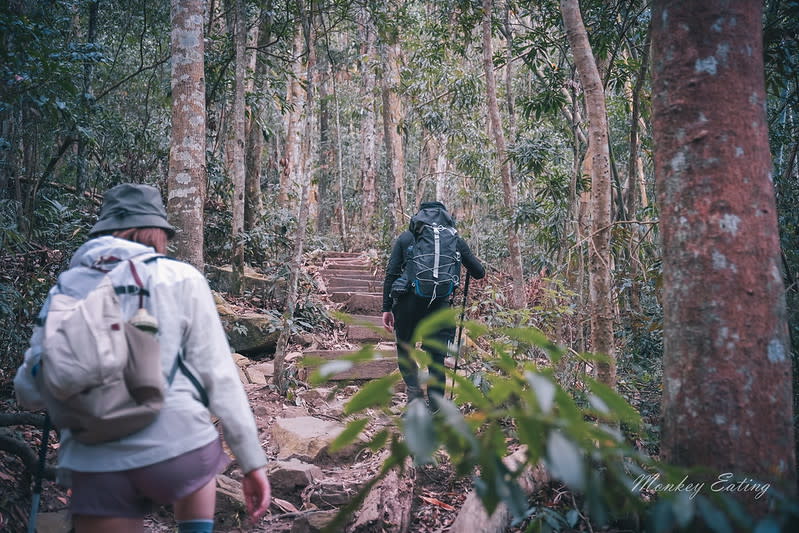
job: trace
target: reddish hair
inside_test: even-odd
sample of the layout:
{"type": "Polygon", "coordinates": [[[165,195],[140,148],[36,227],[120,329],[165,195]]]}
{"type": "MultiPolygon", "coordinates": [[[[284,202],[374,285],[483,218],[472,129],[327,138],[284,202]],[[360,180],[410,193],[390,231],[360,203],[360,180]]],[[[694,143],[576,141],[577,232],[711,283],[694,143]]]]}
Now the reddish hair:
{"type": "Polygon", "coordinates": [[[153,247],[158,253],[165,254],[167,250],[167,242],[168,238],[167,233],[164,229],[155,227],[145,227],[143,228],[132,228],[114,231],[113,236],[153,247]]]}

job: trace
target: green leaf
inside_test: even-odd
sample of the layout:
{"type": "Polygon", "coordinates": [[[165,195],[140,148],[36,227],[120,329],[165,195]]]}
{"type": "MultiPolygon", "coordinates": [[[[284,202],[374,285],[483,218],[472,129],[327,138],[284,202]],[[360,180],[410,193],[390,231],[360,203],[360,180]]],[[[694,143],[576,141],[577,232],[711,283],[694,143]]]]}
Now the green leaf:
{"type": "Polygon", "coordinates": [[[584,380],[592,392],[610,411],[609,415],[627,424],[635,431],[639,431],[642,426],[640,415],[629,403],[610,387],[587,376],[584,376],[584,380]]]}
{"type": "Polygon", "coordinates": [[[370,407],[389,404],[393,395],[393,387],[400,378],[399,374],[393,373],[378,379],[373,380],[364,385],[347,403],[344,408],[344,414],[349,415],[370,407]]]}
{"type": "Polygon", "coordinates": [[[570,528],[574,528],[580,520],[580,514],[576,509],[572,509],[567,512],[566,516],[566,520],[570,528]]]}
{"type": "Polygon", "coordinates": [[[385,445],[389,436],[388,430],[384,429],[373,436],[367,445],[367,446],[371,451],[375,452],[385,447],[385,445]]]}
{"type": "Polygon", "coordinates": [[[554,431],[550,433],[547,445],[547,461],[549,465],[549,469],[553,476],[562,480],[571,490],[581,491],[585,484],[585,474],[583,466],[583,459],[581,450],[570,440],[565,437],[560,431],[554,431]]]}
{"type": "Polygon", "coordinates": [[[324,364],[313,373],[310,380],[312,384],[317,385],[334,375],[349,370],[353,367],[353,363],[351,361],[341,360],[334,360],[336,361],[331,361],[324,364]]]}
{"type": "Polygon", "coordinates": [[[434,313],[420,322],[415,331],[412,342],[415,343],[433,336],[437,332],[444,328],[451,328],[455,326],[457,316],[459,311],[455,308],[446,308],[434,313]]]}
{"type": "Polygon", "coordinates": [[[418,465],[432,463],[433,461],[432,455],[437,447],[437,443],[433,425],[433,421],[432,416],[426,406],[422,399],[415,399],[408,405],[403,422],[403,426],[406,442],[409,449],[414,458],[414,462],[418,465]]]}
{"type": "Polygon", "coordinates": [[[330,445],[329,448],[331,452],[336,452],[347,446],[353,442],[363,430],[369,422],[369,418],[363,418],[354,420],[348,423],[346,427],[334,440],[330,445]]]}
{"type": "Polygon", "coordinates": [[[693,519],[695,511],[694,501],[691,497],[692,493],[680,489],[672,501],[672,509],[678,525],[682,528],[687,528],[693,519]]]}
{"type": "Polygon", "coordinates": [[[697,496],[697,502],[698,514],[709,528],[718,533],[732,533],[733,530],[726,516],[717,508],[704,496],[697,496]]]}
{"type": "Polygon", "coordinates": [[[766,517],[757,523],[753,533],[781,533],[781,528],[779,524],[775,519],[770,517],[766,517]]]}
{"type": "Polygon", "coordinates": [[[544,349],[552,360],[553,362],[557,362],[564,353],[564,349],[558,346],[553,342],[542,332],[535,328],[507,328],[499,330],[512,339],[544,349]]]}
{"type": "Polygon", "coordinates": [[[478,409],[483,410],[487,410],[490,406],[490,404],[480,390],[470,379],[460,375],[453,375],[453,379],[457,385],[455,389],[455,397],[460,404],[471,403],[478,409]]]}
{"type": "Polygon", "coordinates": [[[533,390],[539,407],[544,414],[548,414],[551,410],[553,405],[556,391],[556,386],[550,378],[541,374],[527,371],[524,376],[533,390]]]}

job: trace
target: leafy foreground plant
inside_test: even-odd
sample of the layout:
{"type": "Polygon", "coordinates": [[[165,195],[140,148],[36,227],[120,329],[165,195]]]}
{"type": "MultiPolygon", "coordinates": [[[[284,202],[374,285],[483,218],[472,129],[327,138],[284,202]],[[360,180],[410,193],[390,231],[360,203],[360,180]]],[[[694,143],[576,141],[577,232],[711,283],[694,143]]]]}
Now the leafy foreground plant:
{"type": "MultiPolygon", "coordinates": [[[[459,475],[474,475],[474,486],[489,516],[501,502],[507,506],[517,526],[527,521],[527,531],[555,531],[576,525],[581,514],[589,517],[593,526],[605,526],[621,520],[645,518],[641,531],[661,532],[705,527],[714,532],[753,531],[759,533],[798,530],[799,506],[771,486],[743,476],[727,479],[724,484],[698,481],[718,478],[712,473],[686,470],[661,463],[632,447],[630,437],[643,431],[640,414],[612,389],[583,373],[581,390],[567,391],[556,382],[552,368],[530,360],[528,354],[531,349],[541,349],[554,365],[567,353],[535,328],[505,328],[492,331],[472,321],[466,326],[473,336],[490,337],[496,373],[488,377],[490,385],[485,393],[466,377],[449,373],[454,380],[454,401],[438,398],[440,411],[433,416],[421,400],[412,402],[394,430],[382,429],[365,446],[374,451],[389,448],[390,454],[379,472],[337,516],[325,531],[341,531],[372,488],[394,468],[403,469],[409,456],[415,465],[435,463],[434,454],[443,447],[459,475]],[[581,510],[574,509],[563,516],[551,510],[532,508],[518,481],[524,470],[539,465],[581,497],[581,510]],[[768,516],[757,519],[750,515],[730,488],[743,480],[771,502],[768,516]],[[511,449],[525,447],[526,463],[512,471],[503,460],[511,449]]],[[[396,372],[366,384],[346,405],[345,414],[355,417],[333,444],[334,449],[347,446],[365,429],[371,418],[365,410],[375,408],[387,409],[400,376],[396,372]]],[[[368,346],[350,357],[321,365],[311,379],[317,383],[360,362],[374,357],[374,347],[368,346]]],[[[454,325],[456,310],[444,310],[421,323],[415,341],[440,327],[454,325]]],[[[430,363],[426,353],[416,349],[414,356],[422,366],[430,363]]],[[[595,355],[581,354],[595,361],[601,358],[595,355]]]]}

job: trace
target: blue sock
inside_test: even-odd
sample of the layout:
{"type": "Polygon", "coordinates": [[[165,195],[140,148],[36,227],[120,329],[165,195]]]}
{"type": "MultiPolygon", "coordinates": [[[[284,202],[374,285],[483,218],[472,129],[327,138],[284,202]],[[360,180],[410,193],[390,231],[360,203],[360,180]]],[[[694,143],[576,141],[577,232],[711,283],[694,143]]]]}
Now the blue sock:
{"type": "Polygon", "coordinates": [[[178,533],[213,533],[214,521],[210,519],[198,519],[196,520],[192,520],[178,521],[178,533]]]}

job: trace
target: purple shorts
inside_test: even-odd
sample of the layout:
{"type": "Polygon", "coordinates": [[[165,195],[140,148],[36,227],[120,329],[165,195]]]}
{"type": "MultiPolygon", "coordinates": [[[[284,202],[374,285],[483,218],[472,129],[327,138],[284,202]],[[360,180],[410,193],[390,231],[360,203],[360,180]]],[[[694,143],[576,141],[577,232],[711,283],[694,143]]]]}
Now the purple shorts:
{"type": "Polygon", "coordinates": [[[105,516],[128,518],[141,518],[151,511],[152,504],[165,505],[181,499],[203,487],[218,474],[224,471],[231,460],[224,452],[220,440],[216,440],[200,448],[161,462],[135,469],[113,472],[83,472],[71,471],[72,495],[70,503],[70,509],[73,515],[105,516]]]}

